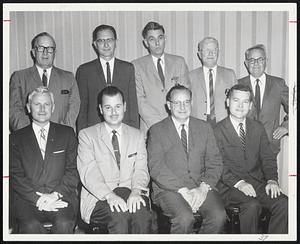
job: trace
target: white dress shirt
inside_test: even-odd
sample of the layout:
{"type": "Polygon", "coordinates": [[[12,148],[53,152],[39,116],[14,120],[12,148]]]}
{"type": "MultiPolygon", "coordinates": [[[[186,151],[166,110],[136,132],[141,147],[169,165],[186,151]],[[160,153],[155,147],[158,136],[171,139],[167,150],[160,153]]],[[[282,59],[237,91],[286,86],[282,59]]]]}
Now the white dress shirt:
{"type": "Polygon", "coordinates": [[[99,57],[100,61],[103,71],[105,78],[106,83],[107,81],[107,67],[106,63],[108,62],[110,67],[111,79],[112,82],[113,75],[114,65],[115,58],[114,56],[111,60],[107,61],[100,57],[100,59],[99,57]]]}
{"type": "Polygon", "coordinates": [[[217,66],[213,67],[214,68],[209,68],[205,66],[203,66],[203,70],[205,82],[206,89],[207,105],[206,103],[207,107],[206,113],[209,114],[210,114],[210,98],[209,93],[210,95],[209,86],[209,75],[210,71],[208,70],[212,69],[213,81],[213,85],[214,95],[215,93],[215,88],[216,78],[217,66]]]}
{"type": "Polygon", "coordinates": [[[250,79],[253,93],[254,97],[255,95],[256,80],[258,79],[260,80],[258,84],[259,84],[260,88],[260,107],[262,107],[263,102],[263,98],[264,94],[266,81],[266,76],[264,72],[261,77],[257,78],[253,77],[254,76],[250,75],[250,79]]]}

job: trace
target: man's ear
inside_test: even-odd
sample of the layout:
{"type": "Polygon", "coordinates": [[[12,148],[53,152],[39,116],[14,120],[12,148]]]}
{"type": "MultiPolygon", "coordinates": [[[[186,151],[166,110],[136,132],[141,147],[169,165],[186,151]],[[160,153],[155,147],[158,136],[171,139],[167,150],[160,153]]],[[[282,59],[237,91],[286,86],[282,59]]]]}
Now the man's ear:
{"type": "Polygon", "coordinates": [[[30,104],[28,103],[27,102],[26,106],[28,113],[31,113],[30,104]]]}
{"type": "Polygon", "coordinates": [[[226,107],[229,108],[229,98],[226,98],[226,107]]]}
{"type": "Polygon", "coordinates": [[[170,108],[171,104],[168,100],[166,103],[169,110],[172,110],[170,108]]]}
{"type": "Polygon", "coordinates": [[[54,111],[55,107],[55,103],[53,103],[52,106],[52,114],[54,111]]]}
{"type": "Polygon", "coordinates": [[[253,109],[252,108],[253,102],[251,101],[249,105],[249,110],[253,109]]]}
{"type": "Polygon", "coordinates": [[[148,49],[149,47],[148,43],[147,43],[146,39],[143,39],[143,43],[144,47],[148,49]]]}
{"type": "Polygon", "coordinates": [[[124,105],[124,112],[126,112],[127,106],[126,102],[125,101],[123,107],[124,105]]]}
{"type": "Polygon", "coordinates": [[[101,105],[99,103],[99,109],[101,114],[103,115],[103,111],[101,105]]]}

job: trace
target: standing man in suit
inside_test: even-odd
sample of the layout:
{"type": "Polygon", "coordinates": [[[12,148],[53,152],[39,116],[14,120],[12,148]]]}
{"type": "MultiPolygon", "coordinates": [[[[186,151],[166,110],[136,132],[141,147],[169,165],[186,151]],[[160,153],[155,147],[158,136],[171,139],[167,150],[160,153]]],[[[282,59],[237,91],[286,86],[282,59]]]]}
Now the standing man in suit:
{"type": "Polygon", "coordinates": [[[150,126],[160,121],[168,116],[168,115],[165,105],[165,98],[169,89],[176,84],[181,84],[190,87],[190,83],[188,75],[188,69],[186,64],[184,58],[179,56],[168,54],[164,52],[166,39],[164,27],[156,22],[149,22],[144,28],[142,32],[144,46],[146,47],[150,54],[137,59],[132,62],[135,68],[136,86],[139,112],[141,120],[141,130],[146,134],[150,126]]]}
{"type": "Polygon", "coordinates": [[[270,145],[265,129],[261,123],[246,117],[252,105],[253,96],[250,87],[241,84],[237,84],[230,89],[228,94],[227,103],[230,112],[229,116],[217,124],[215,131],[215,135],[223,158],[224,168],[218,187],[223,197],[226,206],[232,204],[240,206],[240,227],[241,233],[258,233],[258,222],[262,207],[263,206],[269,209],[271,214],[268,231],[271,234],[287,234],[288,226],[288,197],[281,193],[278,183],[278,178],[276,156],[272,151],[270,145]]]}
{"type": "Polygon", "coordinates": [[[10,184],[14,201],[9,211],[14,211],[19,227],[19,233],[24,234],[38,234],[47,233],[42,223],[49,220],[53,225],[51,232],[57,234],[69,234],[73,233],[76,221],[76,216],[78,209],[78,202],[76,190],[79,178],[76,166],[77,142],[73,129],[67,126],[58,124],[50,121],[52,115],[54,111],[54,97],[47,87],[39,87],[29,94],[27,107],[32,117],[32,124],[25,127],[14,132],[10,135],[10,162],[9,166],[10,170],[10,184]]]}
{"type": "Polygon", "coordinates": [[[122,60],[115,58],[115,52],[117,39],[117,35],[114,27],[107,25],[101,25],[96,27],[93,33],[93,46],[97,54],[98,58],[92,61],[81,65],[76,72],[76,79],[78,84],[81,101],[80,110],[77,121],[77,129],[78,133],[82,129],[96,124],[103,120],[103,117],[97,112],[98,110],[97,97],[100,91],[107,86],[112,85],[118,87],[123,92],[127,106],[127,112],[124,118],[124,123],[139,129],[139,122],[134,69],[132,64],[122,60]]]}
{"type": "Polygon", "coordinates": [[[202,67],[196,69],[190,72],[189,74],[191,82],[193,94],[193,102],[192,115],[197,118],[208,121],[209,121],[213,127],[218,122],[227,117],[227,110],[225,105],[226,97],[225,91],[237,82],[235,73],[233,70],[217,65],[217,62],[219,54],[219,45],[217,40],[212,37],[205,37],[198,45],[198,52],[197,54],[202,63],[202,67]]]}
{"type": "Polygon", "coordinates": [[[79,143],[77,161],[78,169],[83,186],[81,194],[81,216],[84,221],[92,225],[106,225],[110,234],[122,234],[131,233],[135,234],[150,233],[151,223],[151,215],[149,210],[148,185],[150,179],[147,167],[147,156],[145,142],[143,134],[137,129],[122,123],[126,109],[126,103],[122,91],[113,86],[108,86],[101,91],[98,98],[100,111],[105,121],[79,131],[79,143]]]}
{"type": "Polygon", "coordinates": [[[245,65],[250,75],[238,80],[240,84],[248,85],[252,90],[255,96],[254,105],[250,110],[248,116],[253,119],[261,121],[265,128],[270,142],[272,151],[277,155],[280,150],[280,139],[284,136],[288,134],[288,92],[288,88],[283,79],[278,77],[272,76],[265,73],[267,61],[266,52],[264,45],[256,45],[246,50],[245,55],[245,65]],[[280,119],[280,108],[282,104],[286,115],[281,124],[279,123],[280,119]]]}
{"type": "Polygon", "coordinates": [[[182,85],[178,85],[171,88],[167,95],[167,105],[172,115],[164,119],[150,128],[149,133],[149,140],[147,145],[149,169],[152,180],[153,194],[153,201],[160,206],[164,214],[170,217],[171,227],[171,233],[175,234],[192,233],[193,225],[195,221],[193,213],[198,211],[204,219],[200,231],[202,233],[219,233],[222,231],[226,216],[222,201],[215,187],[222,173],[222,159],[217,146],[212,128],[208,123],[190,116],[191,112],[192,91],[182,85]]]}
{"type": "Polygon", "coordinates": [[[55,100],[55,110],[50,118],[54,122],[70,126],[75,130],[75,125],[80,105],[80,101],[78,89],[76,81],[72,73],[58,68],[53,65],[56,52],[56,44],[54,38],[46,32],[42,32],[34,37],[31,43],[32,47],[31,54],[34,60],[34,66],[26,69],[14,72],[11,77],[10,84],[9,109],[9,122],[11,131],[14,131],[30,124],[30,120],[26,106],[28,94],[36,88],[42,85],[49,88],[49,90],[53,93],[55,100]]]}

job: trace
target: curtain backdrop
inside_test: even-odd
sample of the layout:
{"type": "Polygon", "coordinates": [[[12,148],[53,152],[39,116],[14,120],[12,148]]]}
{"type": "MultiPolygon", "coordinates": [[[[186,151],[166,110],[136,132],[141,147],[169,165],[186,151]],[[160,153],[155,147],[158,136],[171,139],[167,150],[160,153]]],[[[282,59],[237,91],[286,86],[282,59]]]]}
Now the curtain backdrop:
{"type": "MultiPolygon", "coordinates": [[[[289,85],[288,69],[289,65],[288,48],[288,12],[284,11],[167,11],[34,11],[15,11],[10,13],[10,74],[14,71],[32,66],[33,62],[30,56],[31,40],[36,34],[44,31],[49,32],[56,40],[57,50],[55,65],[60,68],[71,71],[75,74],[76,70],[80,64],[95,59],[96,55],[92,47],[92,33],[95,27],[101,24],[114,25],[118,36],[116,57],[124,60],[131,61],[147,53],[142,44],[142,29],[148,21],[156,21],[164,26],[167,38],[166,45],[166,52],[183,56],[190,70],[194,69],[201,65],[197,57],[197,43],[206,36],[212,36],[219,40],[220,51],[219,58],[219,65],[234,69],[238,79],[248,74],[244,64],[244,53],[247,48],[256,44],[265,44],[267,51],[268,62],[266,72],[270,74],[284,78],[287,84],[292,87],[292,81],[289,85]]],[[[288,187],[288,140],[286,137],[282,142],[282,149],[278,156],[279,178],[283,190],[287,193],[288,187]]]]}

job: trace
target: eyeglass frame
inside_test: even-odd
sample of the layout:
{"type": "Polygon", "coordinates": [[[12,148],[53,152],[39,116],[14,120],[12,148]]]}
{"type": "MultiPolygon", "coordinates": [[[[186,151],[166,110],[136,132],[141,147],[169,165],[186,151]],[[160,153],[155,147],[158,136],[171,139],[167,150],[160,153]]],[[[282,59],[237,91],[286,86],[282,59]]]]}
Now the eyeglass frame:
{"type": "Polygon", "coordinates": [[[96,39],[98,40],[94,41],[100,45],[103,45],[107,43],[108,44],[110,44],[114,42],[115,41],[117,40],[114,38],[108,38],[106,39],[96,39]]]}
{"type": "Polygon", "coordinates": [[[247,59],[247,62],[252,65],[254,65],[256,61],[258,64],[263,64],[265,62],[266,58],[267,57],[260,57],[256,59],[253,58],[247,59]]]}
{"type": "Polygon", "coordinates": [[[44,53],[45,49],[47,53],[51,53],[51,54],[55,52],[56,51],[56,47],[50,46],[47,47],[39,45],[34,47],[36,48],[35,49],[37,52],[44,53]],[[50,48],[54,50],[53,51],[49,51],[50,48]],[[43,48],[43,50],[39,50],[39,48],[43,48]]]}
{"type": "Polygon", "coordinates": [[[200,49],[201,52],[205,55],[209,55],[209,54],[211,51],[213,55],[217,55],[218,51],[219,53],[219,48],[215,48],[214,50],[206,49],[200,49]]]}

